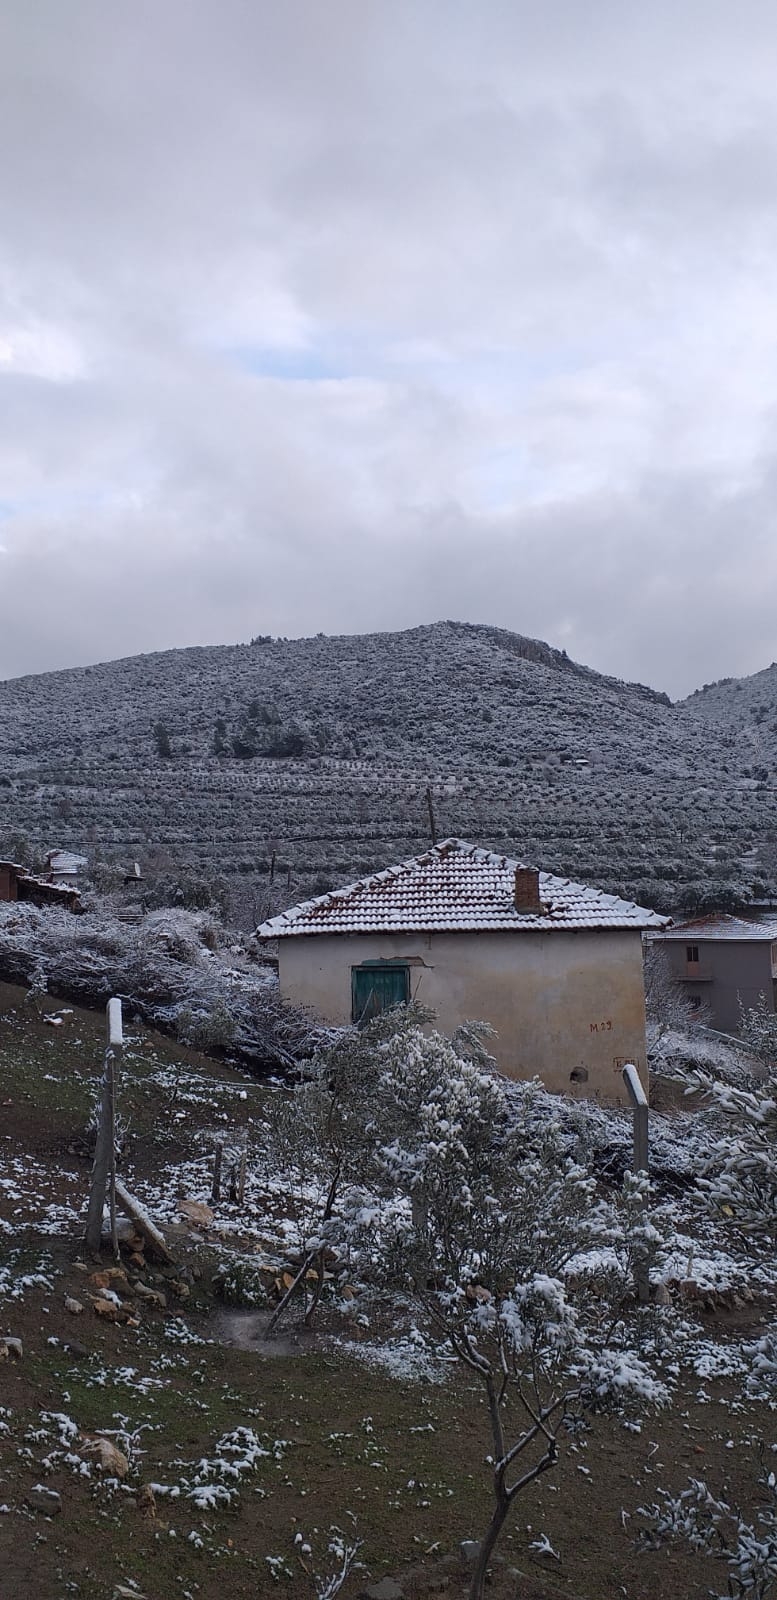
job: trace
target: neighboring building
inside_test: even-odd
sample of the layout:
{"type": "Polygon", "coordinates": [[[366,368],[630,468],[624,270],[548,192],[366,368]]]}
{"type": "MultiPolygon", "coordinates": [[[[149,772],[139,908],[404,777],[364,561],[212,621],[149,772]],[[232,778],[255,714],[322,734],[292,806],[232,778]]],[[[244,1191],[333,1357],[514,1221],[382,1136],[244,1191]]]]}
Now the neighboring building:
{"type": "Polygon", "coordinates": [[[0,861],[0,902],[15,902],[18,898],[18,885],[19,879],[27,876],[26,869],[15,863],[0,861]]]}
{"type": "Polygon", "coordinates": [[[620,1104],[627,1100],[620,1071],[626,1062],[635,1062],[647,1087],[642,930],[664,927],[669,919],[616,898],[451,838],[412,859],[296,907],[263,923],[256,931],[261,940],[278,940],[280,988],[283,996],[339,1025],[364,1019],[390,1005],[416,998],[434,1011],[441,1030],[449,1035],[464,1020],[484,1020],[495,1026],[498,1036],[489,1047],[505,1075],[521,1079],[539,1075],[550,1089],[620,1104]]]}
{"type": "Polygon", "coordinates": [[[27,869],[15,863],[0,861],[0,903],[17,902],[33,903],[38,906],[56,905],[74,912],[81,912],[83,908],[78,890],[45,881],[28,873],[27,869]]]}
{"type": "Polygon", "coordinates": [[[739,1030],[740,1006],[754,1007],[763,993],[771,1013],[777,1009],[777,921],[756,921],[719,913],[690,920],[656,937],[656,942],[666,951],[670,976],[682,985],[691,1003],[716,1028],[733,1034],[739,1030]]]}
{"type": "Polygon", "coordinates": [[[79,883],[88,867],[88,859],[81,855],[62,850],[53,850],[48,852],[45,858],[46,866],[46,874],[48,881],[74,887],[79,883]]]}

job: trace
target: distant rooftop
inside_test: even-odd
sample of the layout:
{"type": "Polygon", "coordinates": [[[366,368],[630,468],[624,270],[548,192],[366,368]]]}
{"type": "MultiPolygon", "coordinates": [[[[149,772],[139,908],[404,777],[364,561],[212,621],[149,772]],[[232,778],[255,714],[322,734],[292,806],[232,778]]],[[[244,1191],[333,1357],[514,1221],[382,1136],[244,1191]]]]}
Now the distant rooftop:
{"type": "Polygon", "coordinates": [[[256,935],[266,939],[319,934],[385,932],[532,931],[664,928],[669,919],[612,895],[539,871],[540,912],[518,912],[515,903],[515,875],[524,865],[509,857],[485,850],[453,837],[408,860],[361,879],[345,887],[303,903],[261,924],[256,935]]]}
{"type": "Polygon", "coordinates": [[[52,872],[77,874],[88,867],[88,857],[65,850],[50,850],[45,857],[48,870],[52,872]]]}
{"type": "Polygon", "coordinates": [[[701,940],[707,939],[737,941],[777,941],[777,920],[761,920],[741,918],[729,914],[722,913],[701,916],[673,926],[670,931],[664,932],[658,936],[663,940],[686,941],[690,939],[701,940]]]}

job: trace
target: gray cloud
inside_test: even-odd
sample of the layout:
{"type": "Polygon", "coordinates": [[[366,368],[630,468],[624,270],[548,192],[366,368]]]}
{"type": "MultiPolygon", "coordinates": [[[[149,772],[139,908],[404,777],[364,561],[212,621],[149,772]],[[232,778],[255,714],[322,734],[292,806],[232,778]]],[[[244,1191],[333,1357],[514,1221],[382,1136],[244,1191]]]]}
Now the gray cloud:
{"type": "Polygon", "coordinates": [[[470,9],[435,0],[389,8],[234,0],[108,8],[92,0],[18,2],[0,22],[0,673],[4,676],[166,646],[276,634],[400,627],[446,615],[494,622],[548,638],[594,666],[680,693],[719,675],[757,670],[773,658],[774,517],[777,318],[771,273],[777,238],[776,16],[767,2],[667,4],[497,3],[470,9]]]}

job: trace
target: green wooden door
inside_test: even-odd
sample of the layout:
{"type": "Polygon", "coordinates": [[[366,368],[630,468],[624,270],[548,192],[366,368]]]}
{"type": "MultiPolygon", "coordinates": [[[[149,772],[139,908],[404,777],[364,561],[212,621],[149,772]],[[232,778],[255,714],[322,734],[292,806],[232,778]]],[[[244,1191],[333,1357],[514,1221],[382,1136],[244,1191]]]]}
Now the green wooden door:
{"type": "Polygon", "coordinates": [[[409,969],[404,965],[367,965],[352,969],[352,1021],[362,1025],[380,1013],[396,1005],[407,1004],[410,996],[409,969]]]}

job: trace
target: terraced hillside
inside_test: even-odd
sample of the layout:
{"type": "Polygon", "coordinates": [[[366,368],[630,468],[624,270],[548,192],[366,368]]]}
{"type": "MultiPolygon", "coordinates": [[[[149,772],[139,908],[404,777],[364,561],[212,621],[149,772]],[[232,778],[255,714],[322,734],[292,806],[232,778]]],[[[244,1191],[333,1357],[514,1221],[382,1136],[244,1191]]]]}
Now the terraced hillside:
{"type": "Polygon", "coordinates": [[[743,760],[762,781],[767,781],[777,766],[777,662],[747,678],[725,678],[696,691],[683,703],[693,714],[709,723],[720,733],[734,733],[743,760]]]}
{"type": "Polygon", "coordinates": [[[55,845],[85,850],[104,868],[139,859],[149,879],[182,880],[187,896],[202,879],[221,883],[242,923],[422,848],[429,838],[425,790],[432,784],[438,835],[454,833],[664,908],[746,899],[777,886],[777,854],[771,753],[758,763],[735,718],[706,715],[706,696],[676,707],[648,688],[602,677],[541,642],[490,627],[447,622],[394,634],[296,640],[258,639],[249,645],[181,650],[0,683],[0,854],[31,856],[55,845]]]}

